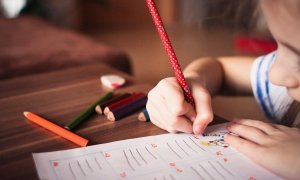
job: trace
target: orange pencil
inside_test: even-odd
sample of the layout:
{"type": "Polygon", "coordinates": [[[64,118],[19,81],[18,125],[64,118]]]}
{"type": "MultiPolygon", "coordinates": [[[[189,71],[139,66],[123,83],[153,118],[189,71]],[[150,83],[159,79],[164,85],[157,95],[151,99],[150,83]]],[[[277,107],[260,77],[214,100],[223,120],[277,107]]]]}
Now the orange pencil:
{"type": "Polygon", "coordinates": [[[88,140],[81,137],[59,126],[37,115],[33,113],[29,112],[23,112],[24,116],[29,120],[55,133],[66,139],[67,139],[78,145],[82,147],[87,146],[88,142],[88,140]]]}

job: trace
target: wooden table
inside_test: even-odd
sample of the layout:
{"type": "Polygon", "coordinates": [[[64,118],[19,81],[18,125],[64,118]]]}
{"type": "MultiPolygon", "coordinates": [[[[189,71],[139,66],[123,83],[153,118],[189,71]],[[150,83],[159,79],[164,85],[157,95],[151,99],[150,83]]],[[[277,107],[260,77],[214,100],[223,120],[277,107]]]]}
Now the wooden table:
{"type": "MultiPolygon", "coordinates": [[[[147,92],[152,86],[144,83],[138,82],[129,76],[103,64],[95,65],[64,70],[51,73],[29,76],[0,82],[0,107],[1,111],[0,126],[0,179],[37,179],[37,174],[34,165],[33,159],[31,153],[44,152],[74,148],[78,146],[38,126],[27,121],[23,115],[23,111],[31,111],[61,126],[63,126],[70,120],[95,101],[107,91],[102,86],[99,79],[101,75],[113,73],[118,74],[126,78],[128,83],[123,87],[117,90],[117,92],[147,92]]],[[[90,140],[92,144],[106,143],[113,141],[165,133],[166,132],[149,123],[139,122],[137,119],[138,112],[119,121],[115,122],[108,121],[104,116],[95,115],[84,122],[75,132],[80,135],[90,140]]]]}

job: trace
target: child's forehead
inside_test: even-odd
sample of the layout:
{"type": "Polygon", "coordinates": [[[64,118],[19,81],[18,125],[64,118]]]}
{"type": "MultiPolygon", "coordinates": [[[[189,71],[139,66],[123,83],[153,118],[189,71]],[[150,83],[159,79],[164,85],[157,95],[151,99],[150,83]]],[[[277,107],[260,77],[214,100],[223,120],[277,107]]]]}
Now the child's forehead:
{"type": "Polygon", "coordinates": [[[290,43],[293,46],[298,49],[300,49],[300,37],[299,33],[300,25],[300,0],[260,0],[263,12],[267,21],[269,27],[275,39],[290,43]]]}
{"type": "Polygon", "coordinates": [[[289,18],[293,18],[295,19],[299,17],[300,13],[300,1],[298,0],[260,0],[260,4],[262,5],[264,11],[266,11],[266,13],[271,13],[274,15],[278,15],[278,17],[289,18]]]}

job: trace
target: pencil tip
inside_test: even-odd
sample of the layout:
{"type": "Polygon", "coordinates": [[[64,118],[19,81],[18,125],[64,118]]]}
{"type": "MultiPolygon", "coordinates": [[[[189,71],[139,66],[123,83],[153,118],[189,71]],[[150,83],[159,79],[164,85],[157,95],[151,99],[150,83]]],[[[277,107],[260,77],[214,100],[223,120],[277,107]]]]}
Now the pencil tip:
{"type": "Polygon", "coordinates": [[[28,117],[27,116],[27,114],[30,112],[25,111],[23,112],[24,116],[28,117]]]}
{"type": "Polygon", "coordinates": [[[113,113],[111,112],[110,111],[107,115],[107,119],[111,121],[115,121],[115,118],[113,113]]]}
{"type": "Polygon", "coordinates": [[[138,120],[143,121],[145,121],[145,118],[143,113],[141,112],[138,116],[138,120]]]}
{"type": "Polygon", "coordinates": [[[101,107],[98,105],[95,107],[95,111],[99,114],[103,114],[101,107]]]}

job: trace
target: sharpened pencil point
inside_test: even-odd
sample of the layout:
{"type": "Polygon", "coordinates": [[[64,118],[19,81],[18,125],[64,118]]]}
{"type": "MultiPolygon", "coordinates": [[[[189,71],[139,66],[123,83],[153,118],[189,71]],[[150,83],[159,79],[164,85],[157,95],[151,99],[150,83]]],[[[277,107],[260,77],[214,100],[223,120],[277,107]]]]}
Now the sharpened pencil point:
{"type": "Polygon", "coordinates": [[[98,104],[95,108],[95,110],[98,114],[102,115],[100,114],[104,114],[103,113],[100,106],[98,104]]]}
{"type": "Polygon", "coordinates": [[[110,111],[107,115],[107,119],[111,121],[115,121],[116,120],[113,113],[111,112],[110,111]]]}
{"type": "Polygon", "coordinates": [[[146,119],[143,113],[141,112],[138,116],[138,120],[142,121],[146,121],[146,119]]]}
{"type": "Polygon", "coordinates": [[[26,118],[27,116],[29,113],[30,112],[24,111],[23,113],[26,118]]]}

